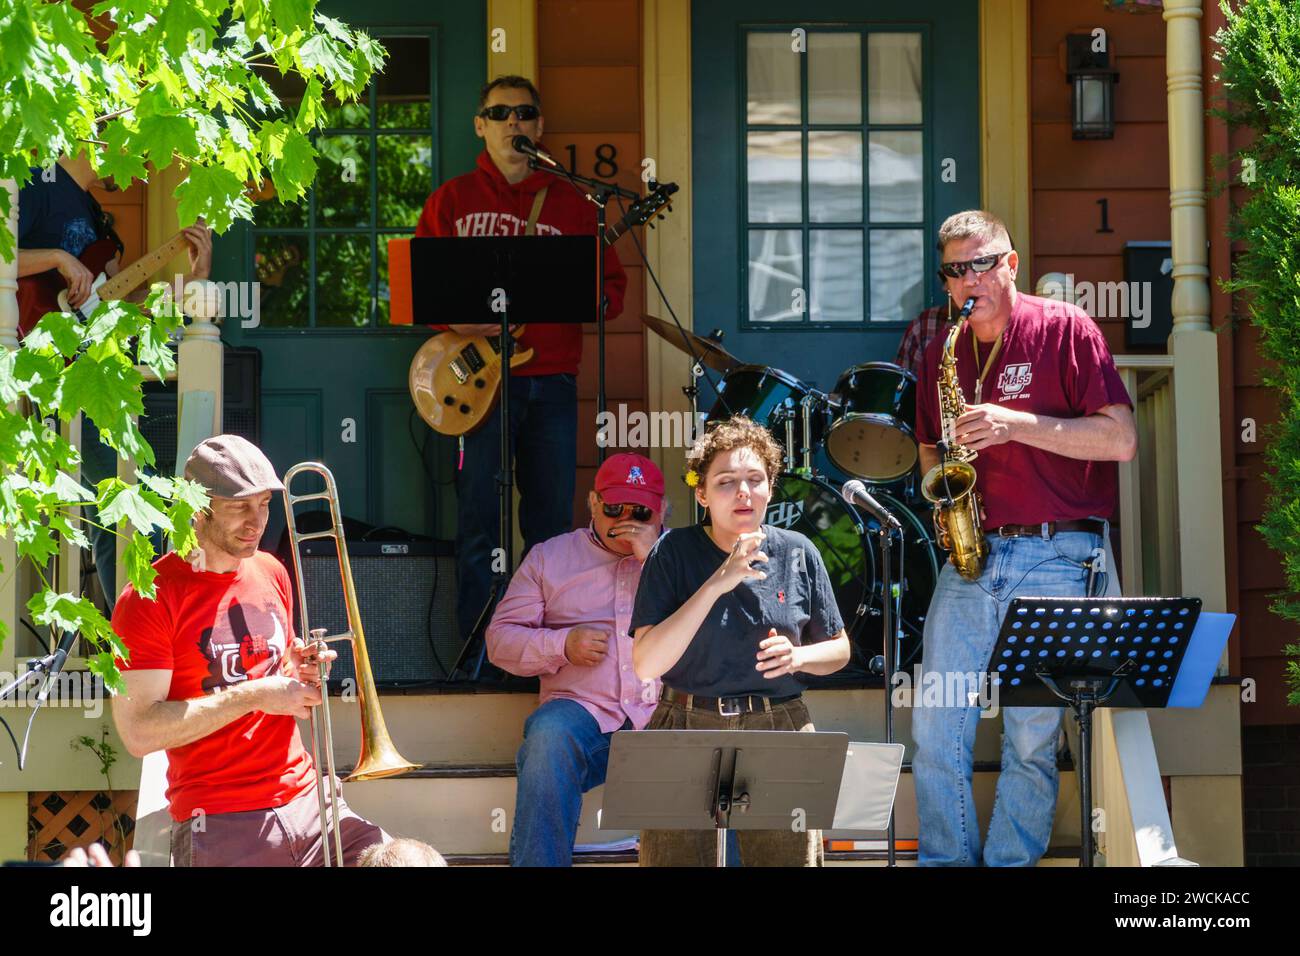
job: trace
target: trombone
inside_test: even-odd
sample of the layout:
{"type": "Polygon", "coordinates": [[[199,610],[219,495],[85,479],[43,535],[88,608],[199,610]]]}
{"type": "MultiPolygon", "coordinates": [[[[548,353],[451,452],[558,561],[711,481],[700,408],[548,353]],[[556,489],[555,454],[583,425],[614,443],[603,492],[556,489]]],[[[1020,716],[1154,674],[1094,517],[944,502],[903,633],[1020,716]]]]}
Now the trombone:
{"type": "MultiPolygon", "coordinates": [[[[309,647],[347,640],[352,642],[362,730],[360,754],[357,764],[344,782],[372,780],[404,773],[420,766],[404,759],[397,751],[388,733],[373,678],[346,547],[336,483],[330,470],[320,462],[304,462],[291,467],[283,479],[286,517],[298,595],[300,635],[310,635],[309,647]],[[310,628],[300,548],[303,541],[330,537],[334,539],[338,560],[347,625],[346,632],[327,637],[325,628],[310,628]],[[299,533],[295,519],[295,504],[317,500],[327,501],[331,520],[329,529],[315,532],[299,533]],[[291,493],[293,478],[304,472],[316,472],[324,481],[325,491],[298,495],[291,493]]],[[[331,866],[328,833],[333,832],[335,858],[338,866],[343,866],[338,804],[331,792],[327,810],[326,786],[333,787],[335,768],[328,686],[327,666],[321,670],[321,704],[310,710],[310,725],[325,866],[331,866]],[[320,748],[325,752],[328,776],[321,775],[320,748]],[[317,722],[316,709],[321,710],[321,722],[317,722]]]]}

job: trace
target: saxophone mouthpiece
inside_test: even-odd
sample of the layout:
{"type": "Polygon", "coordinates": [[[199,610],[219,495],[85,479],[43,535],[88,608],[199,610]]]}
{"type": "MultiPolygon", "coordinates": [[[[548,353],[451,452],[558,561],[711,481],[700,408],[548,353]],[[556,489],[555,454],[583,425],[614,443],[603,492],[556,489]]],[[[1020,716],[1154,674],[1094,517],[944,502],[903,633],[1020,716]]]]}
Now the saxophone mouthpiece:
{"type": "Polygon", "coordinates": [[[960,316],[964,319],[968,318],[976,302],[976,297],[969,297],[963,304],[960,310],[960,316]]]}

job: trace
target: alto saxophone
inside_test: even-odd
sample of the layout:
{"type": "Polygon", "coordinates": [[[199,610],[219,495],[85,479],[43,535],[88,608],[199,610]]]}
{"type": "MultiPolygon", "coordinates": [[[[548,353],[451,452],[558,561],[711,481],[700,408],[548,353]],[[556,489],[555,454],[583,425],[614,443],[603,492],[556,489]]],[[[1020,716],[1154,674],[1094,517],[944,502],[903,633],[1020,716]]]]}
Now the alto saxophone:
{"type": "Polygon", "coordinates": [[[980,514],[980,496],[975,489],[977,474],[971,463],[977,456],[977,451],[957,443],[955,424],[965,404],[956,369],[955,346],[976,301],[970,297],[961,307],[959,321],[948,334],[942,354],[937,384],[941,421],[941,461],[926,473],[921,486],[922,495],[933,505],[933,521],[939,545],[949,551],[951,562],[963,578],[973,581],[979,577],[988,548],[982,529],[980,514]]]}

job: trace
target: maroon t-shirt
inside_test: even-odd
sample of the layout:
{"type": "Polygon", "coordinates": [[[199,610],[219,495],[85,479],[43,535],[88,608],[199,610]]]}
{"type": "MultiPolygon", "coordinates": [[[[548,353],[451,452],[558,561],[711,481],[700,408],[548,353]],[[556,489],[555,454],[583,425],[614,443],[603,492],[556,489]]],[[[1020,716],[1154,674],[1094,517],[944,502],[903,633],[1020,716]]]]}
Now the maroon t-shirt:
{"type": "MultiPolygon", "coordinates": [[[[1075,306],[1020,293],[1005,331],[1000,355],[984,381],[982,402],[1062,419],[1084,417],[1112,404],[1132,404],[1100,330],[1086,312],[1075,306]]],[[[1117,501],[1117,463],[1077,460],[1012,441],[981,450],[974,461],[987,518],[985,527],[1113,516],[1117,501]]],[[[930,342],[918,372],[916,435],[921,444],[934,445],[942,437],[936,381],[946,333],[930,342]]],[[[975,404],[975,385],[978,373],[972,348],[973,331],[967,326],[958,339],[954,351],[959,382],[967,404],[975,404]]],[[[979,362],[986,362],[993,345],[980,343],[979,362]]]]}

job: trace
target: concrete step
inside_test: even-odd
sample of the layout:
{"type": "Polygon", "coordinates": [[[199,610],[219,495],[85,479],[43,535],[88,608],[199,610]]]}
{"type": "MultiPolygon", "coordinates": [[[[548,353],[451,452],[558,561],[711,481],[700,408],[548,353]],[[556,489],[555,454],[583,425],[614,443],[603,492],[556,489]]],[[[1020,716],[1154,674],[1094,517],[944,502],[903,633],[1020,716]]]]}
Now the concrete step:
{"type": "MultiPolygon", "coordinates": [[[[420,770],[403,776],[344,786],[349,804],[396,835],[422,838],[447,855],[486,858],[507,852],[515,798],[514,759],[522,739],[522,725],[537,705],[535,693],[468,685],[380,693],[380,703],[391,738],[405,758],[423,765],[420,770]]],[[[885,740],[884,688],[852,686],[809,690],[805,696],[817,730],[845,732],[855,741],[885,740]]],[[[1000,756],[1001,717],[980,720],[976,738],[974,791],[981,822],[988,825],[1000,756]]],[[[357,702],[331,697],[336,766],[343,777],[360,753],[360,723],[357,702]]],[[[1053,844],[1076,847],[1079,841],[1077,788],[1071,767],[1063,768],[1053,844]]],[[[585,795],[578,844],[606,844],[628,834],[596,829],[595,810],[602,804],[601,788],[585,795]]],[[[911,774],[904,772],[896,802],[897,836],[915,839],[917,823],[911,774]]],[[[900,708],[894,712],[895,739],[904,744],[908,761],[913,750],[910,709],[900,708]]],[[[831,832],[831,836],[862,839],[883,838],[884,834],[831,832]]]]}
{"type": "MultiPolygon", "coordinates": [[[[475,765],[512,763],[522,739],[523,723],[537,706],[535,693],[468,687],[380,692],[380,703],[393,744],[409,761],[438,765],[475,765]]],[[[883,741],[885,737],[884,688],[846,687],[808,690],[804,696],[817,730],[846,732],[855,741],[883,741]]],[[[332,696],[331,706],[336,762],[354,764],[360,751],[360,721],[356,701],[332,696]]],[[[975,761],[997,761],[1000,757],[1001,717],[979,720],[975,749],[975,761]]],[[[910,709],[898,707],[895,712],[895,740],[903,743],[909,756],[913,749],[910,709]]]]}
{"type": "MultiPolygon", "coordinates": [[[[826,851],[825,866],[854,866],[885,867],[889,864],[886,850],[874,851],[826,851]]],[[[573,865],[582,867],[605,866],[631,867],[638,865],[638,852],[633,850],[602,853],[576,854],[573,865]]],[[[447,855],[448,866],[483,867],[504,867],[510,865],[506,854],[447,855]]],[[[1039,867],[1077,867],[1079,849],[1075,847],[1054,847],[1038,862],[1039,867]]],[[[918,864],[916,851],[898,851],[896,855],[896,866],[914,867],[918,864]]]]}
{"type": "MultiPolygon", "coordinates": [[[[515,805],[515,776],[512,764],[430,766],[404,776],[344,785],[345,798],[355,811],[380,825],[393,835],[420,838],[446,855],[478,857],[507,853],[515,805]]],[[[1052,845],[1066,847],[1079,845],[1078,799],[1076,778],[1072,769],[1062,769],[1052,845]]],[[[577,841],[578,845],[607,844],[636,834],[629,831],[600,830],[596,823],[596,812],[603,800],[603,786],[585,794],[577,841]]],[[[896,835],[900,841],[917,838],[917,815],[912,774],[902,774],[896,800],[896,835]]],[[[977,810],[982,825],[986,826],[991,813],[998,770],[996,763],[978,763],[973,781],[977,810]]],[[[827,838],[851,840],[884,839],[884,832],[827,830],[827,838]]]]}

